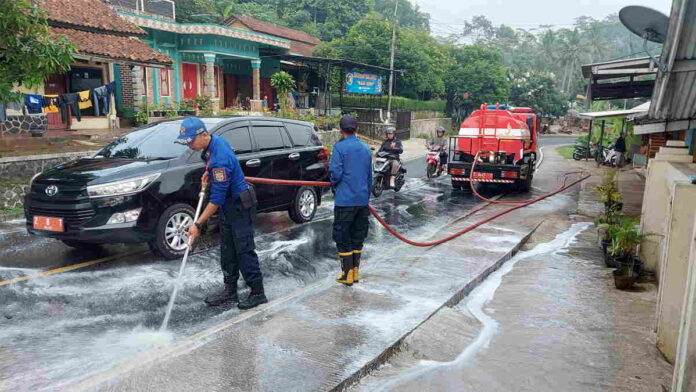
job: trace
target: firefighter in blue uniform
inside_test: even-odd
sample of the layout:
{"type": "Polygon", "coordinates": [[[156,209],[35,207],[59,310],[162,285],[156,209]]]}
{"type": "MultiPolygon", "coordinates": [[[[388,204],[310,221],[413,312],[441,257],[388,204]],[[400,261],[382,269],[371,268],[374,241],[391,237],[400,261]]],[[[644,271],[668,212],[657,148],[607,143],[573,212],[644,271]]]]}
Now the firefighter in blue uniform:
{"type": "Polygon", "coordinates": [[[221,246],[221,267],[224,278],[224,287],[221,293],[206,298],[205,302],[210,306],[217,306],[230,303],[238,303],[239,309],[248,309],[268,302],[264,292],[263,281],[258,259],[255,249],[253,225],[252,221],[257,203],[253,188],[246,183],[239,162],[230,145],[219,136],[209,134],[201,119],[190,117],[183,120],[177,142],[186,145],[193,150],[202,151],[202,157],[206,162],[206,168],[202,180],[204,184],[211,184],[209,202],[197,221],[187,230],[192,244],[199,235],[203,224],[222,207],[221,246]],[[250,295],[244,300],[238,301],[237,286],[240,272],[246,283],[250,288],[250,295]]]}
{"type": "Polygon", "coordinates": [[[368,220],[369,214],[368,205],[372,182],[372,162],[370,149],[366,144],[358,139],[355,134],[358,125],[356,119],[351,116],[343,116],[340,121],[340,127],[343,138],[334,145],[330,165],[330,181],[335,192],[333,238],[336,243],[341,264],[341,272],[336,280],[340,283],[350,286],[359,281],[359,268],[361,260],[364,242],[368,233],[369,224],[368,220]]]}

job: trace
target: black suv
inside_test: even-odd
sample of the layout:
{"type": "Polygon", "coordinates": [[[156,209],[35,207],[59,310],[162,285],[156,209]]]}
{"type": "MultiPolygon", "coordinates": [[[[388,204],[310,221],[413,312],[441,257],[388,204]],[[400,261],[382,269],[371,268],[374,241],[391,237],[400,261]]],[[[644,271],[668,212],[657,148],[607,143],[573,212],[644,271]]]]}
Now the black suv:
{"type": "MultiPolygon", "coordinates": [[[[185,249],[185,228],[192,223],[204,166],[200,153],[174,143],[183,119],[174,119],[148,125],[127,134],[106,146],[93,156],[59,165],[35,176],[25,200],[25,213],[28,233],[59,239],[72,248],[103,243],[148,242],[152,250],[167,258],[181,257],[185,249]]],[[[297,180],[326,181],[328,174],[328,149],[323,147],[311,123],[267,117],[201,117],[210,133],[221,136],[235,149],[245,176],[297,180]]],[[[293,221],[300,223],[312,220],[322,197],[322,188],[266,185],[256,185],[259,212],[288,210],[293,221]]]]}

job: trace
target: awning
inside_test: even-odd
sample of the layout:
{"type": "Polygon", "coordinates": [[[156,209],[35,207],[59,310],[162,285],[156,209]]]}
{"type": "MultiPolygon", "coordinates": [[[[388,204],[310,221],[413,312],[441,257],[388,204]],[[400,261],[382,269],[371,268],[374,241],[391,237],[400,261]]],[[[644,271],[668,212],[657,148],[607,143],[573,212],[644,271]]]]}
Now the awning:
{"type": "MultiPolygon", "coordinates": [[[[645,121],[650,122],[660,121],[664,130],[678,125],[687,127],[691,126],[690,119],[696,119],[696,23],[696,0],[682,0],[673,2],[666,39],[660,56],[661,68],[658,73],[652,100],[655,104],[649,111],[645,121]]],[[[679,128],[683,130],[689,128],[679,128]]]]}
{"type": "Polygon", "coordinates": [[[171,67],[173,62],[170,57],[152,48],[138,38],[126,36],[92,32],[85,31],[66,28],[50,27],[53,33],[63,35],[69,39],[78,49],[78,57],[86,57],[104,61],[120,61],[140,65],[166,67],[171,67]]]}
{"type": "MultiPolygon", "coordinates": [[[[260,56],[263,58],[276,58],[282,61],[291,63],[293,65],[307,64],[308,65],[326,65],[326,64],[337,67],[348,69],[358,69],[383,73],[389,72],[389,68],[371,65],[343,59],[317,57],[296,55],[289,54],[291,55],[277,54],[279,55],[270,55],[260,56]]],[[[403,73],[406,71],[394,69],[394,73],[403,73]]]]}
{"type": "Polygon", "coordinates": [[[648,111],[650,106],[650,102],[647,102],[630,109],[609,111],[591,112],[579,113],[579,117],[587,119],[593,119],[610,117],[619,116],[626,116],[639,113],[644,113],[648,111]]]}
{"type": "Polygon", "coordinates": [[[583,65],[582,72],[585,78],[590,79],[587,88],[587,97],[589,101],[634,98],[647,98],[651,96],[655,82],[654,77],[657,71],[657,63],[649,57],[643,57],[583,65]]]}

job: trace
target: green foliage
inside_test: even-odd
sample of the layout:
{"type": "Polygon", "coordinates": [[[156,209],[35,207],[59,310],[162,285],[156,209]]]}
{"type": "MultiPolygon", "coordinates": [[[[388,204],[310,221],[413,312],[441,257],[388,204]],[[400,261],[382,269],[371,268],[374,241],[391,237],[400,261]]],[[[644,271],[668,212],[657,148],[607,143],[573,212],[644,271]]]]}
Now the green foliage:
{"type": "Polygon", "coordinates": [[[555,81],[553,76],[550,72],[520,67],[516,67],[509,72],[510,90],[510,103],[515,106],[530,107],[537,113],[543,116],[561,116],[567,111],[566,102],[555,85],[555,81]]]}
{"type": "Polygon", "coordinates": [[[448,111],[455,120],[455,124],[459,122],[482,103],[502,103],[507,102],[509,95],[507,70],[503,67],[501,55],[497,52],[480,45],[471,45],[460,47],[451,47],[450,54],[453,60],[444,80],[446,88],[448,111]]]}
{"type": "Polygon", "coordinates": [[[213,114],[213,103],[210,96],[205,95],[196,97],[196,104],[200,115],[205,116],[209,116],[213,114]]]}
{"type": "Polygon", "coordinates": [[[595,188],[605,206],[605,213],[613,211],[618,211],[620,208],[622,197],[618,187],[617,176],[619,171],[615,168],[605,170],[605,171],[602,183],[595,188]]]}
{"type": "Polygon", "coordinates": [[[139,110],[134,113],[134,120],[137,126],[138,125],[144,125],[148,123],[148,110],[146,106],[143,110],[139,110]]]}
{"type": "Polygon", "coordinates": [[[15,102],[20,99],[20,95],[12,90],[15,85],[22,85],[31,88],[41,85],[48,75],[67,71],[72,61],[76,48],[64,37],[50,33],[44,12],[40,10],[28,0],[0,1],[0,102],[15,102]]]}
{"type": "Polygon", "coordinates": [[[430,139],[430,135],[426,133],[419,133],[416,137],[416,138],[423,139],[430,139]]]}
{"type": "Polygon", "coordinates": [[[271,86],[275,88],[278,94],[281,110],[285,112],[287,105],[288,94],[294,89],[296,85],[292,76],[284,71],[282,71],[272,75],[270,80],[271,86]]]}
{"type": "MultiPolygon", "coordinates": [[[[418,111],[423,110],[439,112],[444,112],[446,102],[443,100],[434,100],[424,101],[406,98],[404,97],[392,96],[392,110],[418,111]]],[[[388,96],[375,96],[371,97],[366,95],[343,95],[342,101],[343,107],[360,108],[380,108],[387,109],[388,96]]],[[[337,93],[332,96],[332,101],[334,105],[338,105],[341,98],[337,93]]]]}
{"type": "Polygon", "coordinates": [[[624,258],[634,255],[637,246],[641,244],[647,236],[639,233],[634,219],[622,219],[616,224],[609,227],[608,232],[612,242],[609,252],[612,256],[624,258]]]}

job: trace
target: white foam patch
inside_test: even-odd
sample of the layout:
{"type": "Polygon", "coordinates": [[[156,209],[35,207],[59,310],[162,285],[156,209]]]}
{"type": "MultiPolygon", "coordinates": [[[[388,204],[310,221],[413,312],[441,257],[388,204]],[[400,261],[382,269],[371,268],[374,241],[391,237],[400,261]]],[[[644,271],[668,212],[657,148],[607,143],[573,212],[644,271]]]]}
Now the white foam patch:
{"type": "Polygon", "coordinates": [[[499,323],[494,319],[484,309],[488,302],[493,299],[496,291],[502,282],[503,277],[512,270],[516,263],[527,258],[546,254],[555,255],[563,251],[574,242],[577,235],[588,228],[592,224],[586,222],[574,224],[566,231],[556,236],[552,241],[540,244],[528,251],[520,252],[487,278],[484,282],[474,289],[466,299],[464,308],[481,323],[482,329],[476,337],[452,362],[441,362],[429,360],[421,360],[414,366],[403,370],[387,382],[381,382],[379,386],[371,389],[365,385],[364,390],[381,391],[400,390],[400,384],[409,382],[428,373],[453,367],[465,365],[481,351],[488,347],[498,330],[499,323]]]}

